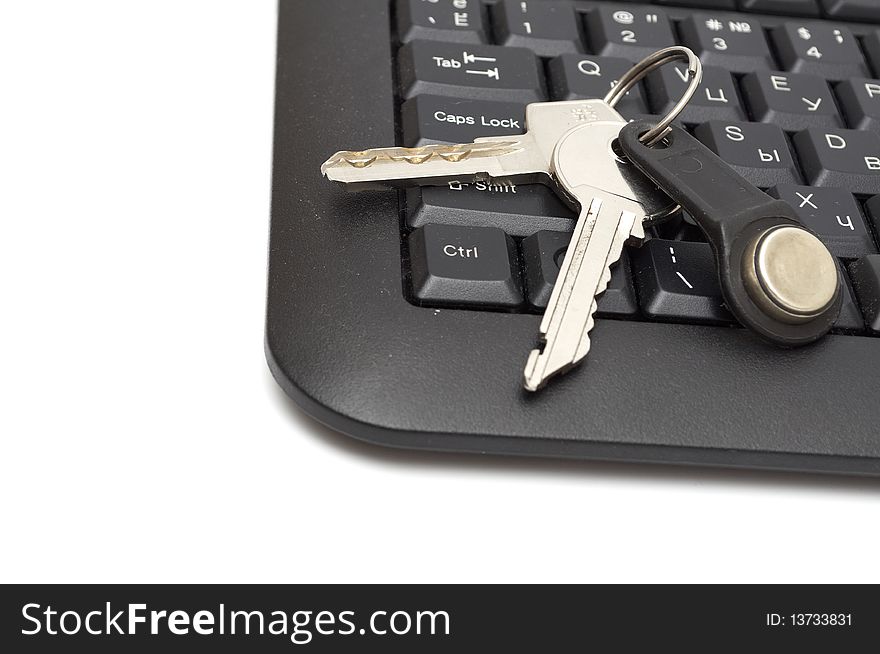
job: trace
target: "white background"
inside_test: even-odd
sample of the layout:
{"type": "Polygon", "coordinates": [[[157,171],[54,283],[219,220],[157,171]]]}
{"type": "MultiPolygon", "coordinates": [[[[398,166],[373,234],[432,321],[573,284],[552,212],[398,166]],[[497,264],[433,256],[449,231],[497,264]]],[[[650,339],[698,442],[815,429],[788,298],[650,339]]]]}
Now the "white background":
{"type": "Polygon", "coordinates": [[[51,0],[5,2],[0,7],[0,500],[0,581],[179,582],[488,581],[878,581],[880,482],[865,479],[401,453],[359,444],[319,426],[297,411],[272,381],[263,356],[264,291],[269,212],[275,24],[275,0],[51,0]]]}

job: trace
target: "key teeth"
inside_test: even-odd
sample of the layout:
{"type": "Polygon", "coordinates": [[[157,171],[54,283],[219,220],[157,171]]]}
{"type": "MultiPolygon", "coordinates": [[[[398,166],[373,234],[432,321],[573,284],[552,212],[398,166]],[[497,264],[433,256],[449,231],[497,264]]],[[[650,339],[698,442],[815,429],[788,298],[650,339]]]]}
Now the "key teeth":
{"type": "MultiPolygon", "coordinates": [[[[595,299],[591,305],[589,316],[585,324],[581,339],[571,359],[556,369],[552,370],[547,370],[546,366],[539,371],[537,366],[548,354],[544,351],[535,349],[530,352],[525,368],[523,379],[523,385],[526,391],[535,392],[544,388],[553,377],[564,374],[576,367],[589,353],[591,345],[590,334],[595,326],[595,315],[598,309],[598,304],[595,299]]],[[[605,267],[597,285],[596,294],[597,298],[606,291],[610,283],[612,275],[612,266],[605,267]]]]}
{"type": "Polygon", "coordinates": [[[321,167],[322,174],[326,176],[331,168],[347,165],[360,170],[382,162],[403,162],[419,165],[437,157],[451,163],[458,163],[473,157],[494,157],[516,153],[522,149],[521,141],[516,140],[499,141],[456,145],[430,145],[414,148],[395,147],[360,151],[340,151],[331,156],[321,167]]]}
{"type": "Polygon", "coordinates": [[[536,382],[535,377],[537,369],[537,365],[541,357],[541,350],[537,349],[533,349],[529,355],[524,372],[523,379],[523,385],[525,389],[531,392],[536,392],[546,384],[547,379],[542,374],[536,382]]]}
{"type": "MultiPolygon", "coordinates": [[[[590,350],[591,346],[590,334],[595,326],[595,314],[597,310],[597,303],[594,301],[591,308],[589,317],[585,325],[581,340],[572,359],[571,366],[575,366],[587,356],[590,350]]],[[[607,288],[607,284],[604,286],[607,288]]]]}
{"type": "Polygon", "coordinates": [[[545,359],[545,355],[540,349],[533,349],[530,354],[526,366],[523,378],[523,386],[527,391],[536,392],[544,388],[550,380],[557,376],[572,370],[583,357],[577,359],[552,370],[547,370],[546,366],[542,367],[539,374],[538,364],[545,359]]]}

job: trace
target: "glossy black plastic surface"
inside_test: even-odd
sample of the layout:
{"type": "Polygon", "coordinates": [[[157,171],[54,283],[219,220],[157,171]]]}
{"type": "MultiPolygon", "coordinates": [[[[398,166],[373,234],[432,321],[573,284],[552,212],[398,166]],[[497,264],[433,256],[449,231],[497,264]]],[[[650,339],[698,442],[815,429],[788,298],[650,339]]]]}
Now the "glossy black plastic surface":
{"type": "Polygon", "coordinates": [[[599,320],[593,334],[593,348],[586,364],[534,395],[519,386],[526,355],[533,346],[540,319],[538,315],[419,308],[405,300],[401,270],[400,206],[398,192],[348,193],[320,177],[319,165],[336,150],[395,143],[391,18],[386,0],[281,0],[280,13],[273,205],[270,249],[266,348],[269,364],[278,382],[307,412],[333,428],[373,443],[409,448],[880,474],[880,338],[831,336],[814,345],[790,351],[759,343],[741,328],[599,320]]]}

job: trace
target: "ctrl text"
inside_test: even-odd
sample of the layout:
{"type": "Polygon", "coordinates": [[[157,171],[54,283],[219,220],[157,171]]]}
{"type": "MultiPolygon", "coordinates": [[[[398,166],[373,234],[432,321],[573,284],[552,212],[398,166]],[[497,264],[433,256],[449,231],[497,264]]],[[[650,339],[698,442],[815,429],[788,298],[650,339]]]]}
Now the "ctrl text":
{"type": "Polygon", "coordinates": [[[446,256],[455,258],[472,259],[479,259],[478,247],[469,248],[465,248],[461,246],[457,246],[450,244],[444,246],[443,251],[446,256]]]}

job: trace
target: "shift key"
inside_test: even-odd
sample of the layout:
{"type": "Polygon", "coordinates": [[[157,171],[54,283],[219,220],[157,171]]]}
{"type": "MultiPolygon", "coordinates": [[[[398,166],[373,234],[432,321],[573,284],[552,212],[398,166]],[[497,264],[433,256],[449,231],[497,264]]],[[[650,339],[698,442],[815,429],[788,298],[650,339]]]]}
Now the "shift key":
{"type": "Polygon", "coordinates": [[[462,226],[489,226],[498,228],[515,237],[526,237],[542,230],[561,232],[572,232],[577,214],[561,202],[553,190],[540,184],[516,185],[510,183],[468,180],[451,182],[444,186],[430,186],[406,189],[406,220],[409,227],[414,229],[433,223],[462,226]]]}
{"type": "Polygon", "coordinates": [[[545,100],[546,95],[537,57],[531,50],[523,48],[454,44],[420,40],[416,40],[404,45],[399,52],[399,76],[403,95],[408,98],[424,94],[454,96],[485,100],[498,100],[527,103],[545,100]]]}

